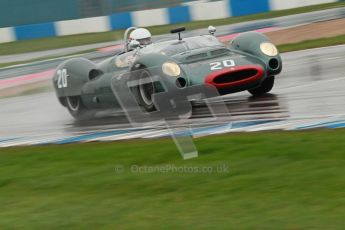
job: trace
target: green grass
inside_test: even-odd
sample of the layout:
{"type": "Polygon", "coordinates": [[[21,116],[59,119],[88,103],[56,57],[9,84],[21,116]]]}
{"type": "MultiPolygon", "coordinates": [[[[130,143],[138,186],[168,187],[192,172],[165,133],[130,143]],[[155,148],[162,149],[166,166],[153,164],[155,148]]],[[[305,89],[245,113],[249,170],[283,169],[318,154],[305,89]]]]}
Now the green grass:
{"type": "MultiPolygon", "coordinates": [[[[109,32],[75,35],[59,37],[38,39],[32,40],[11,42],[9,43],[0,44],[0,55],[4,55],[17,54],[36,51],[48,50],[67,47],[112,41],[122,39],[124,31],[123,30],[109,32]]],[[[241,22],[254,20],[271,18],[302,13],[303,13],[332,8],[345,6],[345,2],[338,2],[334,3],[310,6],[300,8],[276,11],[253,15],[213,20],[203,21],[199,21],[188,23],[173,25],[155,26],[150,28],[150,29],[154,35],[168,33],[171,29],[181,25],[186,26],[189,30],[201,28],[205,28],[210,24],[217,26],[231,24],[241,22]]]]}
{"type": "Polygon", "coordinates": [[[307,49],[323,47],[339,45],[345,44],[345,34],[344,34],[342,35],[341,35],[333,37],[316,39],[304,41],[298,43],[286,44],[278,46],[279,51],[282,52],[287,52],[300,50],[307,49]]]}
{"type": "Polygon", "coordinates": [[[345,129],[298,132],[275,132],[225,135],[209,137],[195,140],[201,156],[196,159],[185,161],[181,159],[171,139],[163,139],[140,141],[128,141],[108,143],[93,143],[74,145],[6,148],[0,150],[0,229],[182,229],[301,229],[343,229],[345,208],[345,141],[345,129]],[[129,170],[132,165],[149,166],[160,166],[164,165],[205,167],[222,165],[226,164],[230,166],[230,172],[218,174],[178,173],[134,173],[129,170]],[[115,168],[121,164],[124,168],[124,172],[116,172],[115,168]]]}
{"type": "Polygon", "coordinates": [[[12,66],[25,64],[30,63],[42,61],[49,61],[47,60],[57,58],[62,57],[64,56],[62,56],[53,56],[51,57],[37,58],[24,61],[20,61],[4,63],[0,63],[0,68],[3,68],[12,66]]]}
{"type": "Polygon", "coordinates": [[[51,85],[48,82],[47,85],[43,85],[36,86],[30,89],[23,89],[19,86],[20,87],[17,87],[15,92],[6,92],[6,90],[2,90],[0,93],[0,99],[10,98],[15,97],[32,95],[45,92],[49,92],[53,90],[51,85]]]}
{"type": "Polygon", "coordinates": [[[0,63],[0,68],[3,68],[18,65],[30,63],[42,61],[48,61],[51,59],[55,59],[65,57],[80,55],[89,53],[97,51],[96,49],[88,49],[90,50],[86,50],[78,52],[71,53],[66,56],[67,55],[56,55],[45,57],[32,59],[24,61],[11,62],[5,63],[0,63]]]}

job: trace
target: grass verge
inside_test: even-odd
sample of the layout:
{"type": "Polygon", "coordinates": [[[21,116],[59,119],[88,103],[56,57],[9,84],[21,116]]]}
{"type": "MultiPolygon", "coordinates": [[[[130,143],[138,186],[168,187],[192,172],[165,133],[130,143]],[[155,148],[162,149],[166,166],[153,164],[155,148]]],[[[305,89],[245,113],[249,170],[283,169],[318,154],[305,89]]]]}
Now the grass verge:
{"type": "Polygon", "coordinates": [[[55,59],[66,57],[71,57],[72,59],[72,56],[76,56],[93,52],[95,52],[98,50],[96,49],[88,49],[90,50],[86,50],[78,52],[71,53],[67,55],[56,55],[45,57],[32,59],[24,61],[11,62],[5,63],[0,63],[0,68],[3,68],[12,66],[19,65],[36,62],[45,61],[49,61],[55,59]]]}
{"type": "Polygon", "coordinates": [[[159,228],[172,229],[189,227],[201,229],[344,229],[345,198],[344,184],[345,178],[344,129],[300,132],[277,132],[236,134],[208,137],[194,140],[202,156],[196,159],[185,161],[181,160],[173,143],[170,139],[79,144],[59,146],[1,148],[0,157],[0,229],[37,229],[41,228],[58,229],[100,229],[128,229],[137,228],[144,229],[159,228]],[[156,172],[152,173],[136,172],[135,165],[150,167],[169,165],[173,167],[216,167],[224,164],[230,167],[227,173],[208,173],[156,172]]]}
{"type": "Polygon", "coordinates": [[[345,34],[333,37],[316,39],[304,41],[297,43],[289,44],[285,44],[278,46],[279,51],[282,52],[288,52],[301,50],[308,49],[324,47],[331,46],[340,45],[345,44],[345,34]]]}
{"type": "Polygon", "coordinates": [[[33,85],[25,86],[21,86],[14,88],[0,90],[0,99],[3,99],[15,97],[32,95],[40,93],[48,92],[53,90],[53,89],[50,82],[43,82],[39,84],[32,86],[33,85]]]}
{"type": "MultiPolygon", "coordinates": [[[[122,39],[123,34],[123,30],[109,32],[75,35],[59,37],[38,39],[33,40],[21,41],[0,44],[0,54],[3,55],[17,54],[29,52],[40,51],[76,46],[97,43],[112,41],[122,39]]],[[[252,15],[213,20],[202,21],[198,21],[182,24],[190,30],[201,28],[205,28],[211,24],[215,26],[225,25],[247,21],[271,18],[290,15],[303,13],[339,7],[345,6],[345,1],[340,2],[325,4],[310,6],[299,8],[278,11],[274,11],[265,13],[252,15]]],[[[181,26],[178,24],[176,25],[167,25],[150,27],[151,32],[155,35],[166,33],[177,26],[181,26]]]]}

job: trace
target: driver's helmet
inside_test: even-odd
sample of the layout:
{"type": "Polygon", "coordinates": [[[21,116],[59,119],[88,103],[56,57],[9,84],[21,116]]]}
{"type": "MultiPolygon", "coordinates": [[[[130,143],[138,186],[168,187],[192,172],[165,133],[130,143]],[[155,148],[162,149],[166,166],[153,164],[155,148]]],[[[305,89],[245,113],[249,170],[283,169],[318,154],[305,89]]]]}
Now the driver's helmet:
{"type": "Polygon", "coordinates": [[[143,28],[137,28],[139,29],[135,29],[132,33],[131,31],[129,38],[131,40],[135,40],[139,42],[140,44],[144,46],[152,44],[151,38],[151,34],[147,29],[143,28]]]}

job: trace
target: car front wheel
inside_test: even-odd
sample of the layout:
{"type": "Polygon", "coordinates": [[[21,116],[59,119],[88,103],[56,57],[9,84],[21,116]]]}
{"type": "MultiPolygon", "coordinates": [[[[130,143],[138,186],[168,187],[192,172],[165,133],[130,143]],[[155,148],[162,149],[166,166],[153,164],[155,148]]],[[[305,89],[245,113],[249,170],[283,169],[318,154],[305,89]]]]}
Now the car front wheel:
{"type": "Polygon", "coordinates": [[[274,85],[275,77],[273,76],[266,78],[259,87],[249,90],[248,91],[254,96],[260,96],[265,94],[271,91],[274,85]]]}
{"type": "Polygon", "coordinates": [[[146,111],[149,112],[155,111],[155,107],[154,105],[152,96],[155,92],[155,87],[152,79],[151,74],[148,70],[143,69],[137,72],[138,75],[139,85],[135,87],[134,92],[139,105],[146,111]]]}

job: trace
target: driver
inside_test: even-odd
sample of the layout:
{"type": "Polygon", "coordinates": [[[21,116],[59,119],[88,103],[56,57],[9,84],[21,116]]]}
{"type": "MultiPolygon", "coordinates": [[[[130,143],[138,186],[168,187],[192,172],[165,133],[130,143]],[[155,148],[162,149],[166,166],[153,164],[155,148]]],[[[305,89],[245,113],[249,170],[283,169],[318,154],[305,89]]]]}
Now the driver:
{"type": "Polygon", "coordinates": [[[143,28],[139,28],[137,29],[136,29],[132,32],[131,33],[129,37],[130,40],[135,40],[139,42],[141,46],[146,46],[152,44],[151,38],[151,34],[147,29],[143,28]]]}

